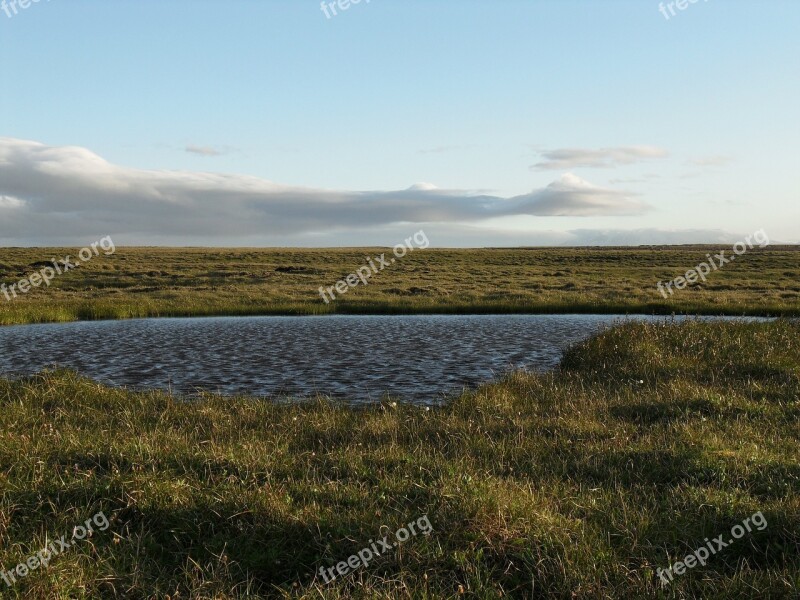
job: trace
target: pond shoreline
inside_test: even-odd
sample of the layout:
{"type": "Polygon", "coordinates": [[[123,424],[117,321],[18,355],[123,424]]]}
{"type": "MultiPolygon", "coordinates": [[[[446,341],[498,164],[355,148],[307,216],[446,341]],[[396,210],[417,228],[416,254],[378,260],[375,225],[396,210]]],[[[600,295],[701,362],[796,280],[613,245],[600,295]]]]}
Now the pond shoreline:
{"type": "Polygon", "coordinates": [[[519,310],[497,306],[462,307],[452,306],[422,309],[387,306],[379,310],[348,307],[337,310],[317,307],[265,310],[206,311],[202,310],[192,311],[177,310],[127,315],[93,315],[81,310],[76,315],[62,315],[49,318],[45,315],[31,315],[29,319],[18,321],[0,320],[0,328],[8,326],[83,322],[119,321],[146,319],[265,317],[315,317],[338,316],[494,316],[513,315],[522,316],[567,315],[604,316],[610,315],[667,317],[710,317],[751,318],[800,318],[800,309],[759,309],[743,310],[739,308],[722,309],[702,307],[685,311],[675,311],[665,307],[648,307],[632,308],[628,306],[595,306],[585,307],[570,305],[544,305],[539,307],[519,310]]]}
{"type": "Polygon", "coordinates": [[[446,398],[519,369],[543,372],[556,368],[564,350],[609,327],[625,322],[678,323],[686,321],[759,321],[760,317],[672,316],[551,314],[547,315],[349,315],[168,318],[25,325],[0,328],[0,372],[25,376],[47,368],[68,368],[104,384],[142,390],[167,389],[190,395],[208,391],[230,396],[252,396],[299,399],[321,395],[361,403],[372,403],[390,397],[432,405],[441,404],[446,398]]]}

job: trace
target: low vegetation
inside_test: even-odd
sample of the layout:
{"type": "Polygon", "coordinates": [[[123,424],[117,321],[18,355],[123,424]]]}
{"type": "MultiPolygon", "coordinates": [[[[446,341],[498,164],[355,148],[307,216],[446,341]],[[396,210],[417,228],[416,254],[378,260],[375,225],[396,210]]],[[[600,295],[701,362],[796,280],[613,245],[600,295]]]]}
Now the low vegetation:
{"type": "MultiPolygon", "coordinates": [[[[326,305],[318,288],[331,286],[365,264],[365,259],[391,249],[190,249],[118,248],[113,256],[102,255],[54,279],[49,287],[40,287],[9,302],[0,294],[0,325],[55,321],[170,316],[244,315],[348,313],[352,314],[413,313],[657,313],[800,316],[800,246],[771,247],[752,250],[708,277],[665,299],[656,288],[658,281],[671,281],[706,260],[706,255],[725,248],[705,246],[676,247],[446,250],[415,250],[374,276],[366,286],[360,285],[326,305]]],[[[75,255],[75,249],[4,249],[0,249],[0,284],[11,285],[41,268],[49,259],[75,255]]]]}
{"type": "MultiPolygon", "coordinates": [[[[572,598],[790,598],[800,587],[800,323],[784,320],[756,323],[623,324],[568,351],[559,370],[543,375],[519,373],[464,395],[441,409],[389,403],[356,410],[322,400],[296,405],[254,399],[208,396],[188,402],[161,392],[140,393],[104,387],[69,372],[49,372],[16,381],[0,380],[0,566],[8,571],[46,544],[102,510],[111,524],[9,587],[0,580],[3,598],[572,598]],[[374,539],[426,514],[435,530],[428,536],[418,535],[368,567],[326,585],[317,572],[365,548],[374,539]],[[760,510],[769,526],[752,532],[663,588],[656,573],[760,510]]],[[[688,250],[678,263],[693,263],[688,250]]],[[[584,259],[573,270],[589,270],[584,259]]]]}

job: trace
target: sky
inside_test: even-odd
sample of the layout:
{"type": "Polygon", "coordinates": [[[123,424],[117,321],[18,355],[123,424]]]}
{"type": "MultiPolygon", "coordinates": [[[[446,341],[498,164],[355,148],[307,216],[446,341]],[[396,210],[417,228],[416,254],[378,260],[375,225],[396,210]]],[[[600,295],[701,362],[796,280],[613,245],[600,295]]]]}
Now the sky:
{"type": "Polygon", "coordinates": [[[213,246],[392,246],[422,228],[434,247],[648,244],[734,241],[762,228],[774,242],[800,243],[800,118],[800,4],[795,0],[706,0],[659,3],[655,0],[365,0],[357,4],[303,0],[49,0],[0,2],[0,246],[84,245],[110,234],[118,245],[213,246]]]}

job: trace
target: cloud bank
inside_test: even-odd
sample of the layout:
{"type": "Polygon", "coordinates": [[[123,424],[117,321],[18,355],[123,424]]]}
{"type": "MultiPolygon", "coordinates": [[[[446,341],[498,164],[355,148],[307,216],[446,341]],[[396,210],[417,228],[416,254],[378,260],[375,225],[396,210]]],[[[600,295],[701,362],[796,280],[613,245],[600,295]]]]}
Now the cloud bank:
{"type": "Polygon", "coordinates": [[[668,151],[652,146],[630,146],[624,147],[593,149],[581,149],[571,148],[550,150],[540,153],[545,160],[532,166],[531,170],[560,170],[578,168],[609,168],[622,165],[627,165],[646,160],[668,157],[668,151]]]}
{"type": "Polygon", "coordinates": [[[299,234],[365,229],[399,223],[479,223],[491,218],[516,215],[589,217],[639,215],[649,208],[633,193],[598,187],[568,173],[546,187],[521,196],[506,198],[460,190],[443,190],[426,183],[395,191],[337,191],[285,185],[250,176],[199,172],[133,169],[112,164],[84,147],[54,147],[27,140],[0,137],[0,244],[2,238],[47,240],[54,238],[123,234],[130,239],[173,238],[178,245],[182,239],[205,237],[212,246],[215,238],[237,236],[244,237],[299,234]]]}

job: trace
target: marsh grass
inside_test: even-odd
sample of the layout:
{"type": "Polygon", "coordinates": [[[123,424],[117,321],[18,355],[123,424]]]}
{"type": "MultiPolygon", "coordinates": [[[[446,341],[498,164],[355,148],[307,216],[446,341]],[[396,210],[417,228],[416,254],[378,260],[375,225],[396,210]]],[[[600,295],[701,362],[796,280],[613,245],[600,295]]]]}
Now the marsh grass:
{"type": "Polygon", "coordinates": [[[27,598],[525,598],[791,598],[800,587],[800,325],[794,321],[761,323],[623,324],[569,350],[559,370],[543,375],[518,373],[461,396],[443,408],[385,404],[354,410],[322,399],[298,405],[208,395],[188,402],[161,392],[138,393],[105,387],[62,370],[0,384],[0,565],[8,570],[56,536],[101,510],[113,520],[109,529],[59,556],[46,570],[37,570],[8,590],[0,581],[2,597],[27,598]],[[412,538],[392,554],[326,586],[316,573],[360,550],[383,529],[388,532],[426,513],[435,532],[412,538]],[[768,529],[753,532],[663,589],[654,570],[669,565],[759,510],[767,517],[768,529]]]}
{"type": "MultiPolygon", "coordinates": [[[[345,314],[404,314],[605,313],[698,314],[800,316],[800,246],[756,248],[710,276],[707,282],[678,292],[666,301],[656,289],[656,282],[672,280],[701,262],[718,247],[688,246],[684,247],[443,250],[416,250],[372,278],[367,286],[359,285],[326,306],[317,288],[331,286],[363,264],[367,256],[375,256],[390,249],[279,249],[117,248],[116,255],[101,256],[54,280],[49,288],[40,288],[8,302],[0,295],[0,325],[56,321],[171,316],[345,314]]],[[[35,271],[39,262],[75,254],[74,248],[26,249],[0,248],[0,283],[11,285],[35,271]]]]}

